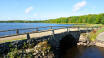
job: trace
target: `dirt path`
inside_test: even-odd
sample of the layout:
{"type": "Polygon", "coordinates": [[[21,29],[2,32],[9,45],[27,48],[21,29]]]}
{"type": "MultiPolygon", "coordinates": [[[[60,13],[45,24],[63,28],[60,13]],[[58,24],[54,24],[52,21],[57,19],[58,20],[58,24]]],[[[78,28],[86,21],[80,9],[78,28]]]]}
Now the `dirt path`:
{"type": "Polygon", "coordinates": [[[96,42],[95,45],[100,47],[104,47],[104,32],[100,33],[96,38],[96,42]]]}
{"type": "Polygon", "coordinates": [[[104,32],[100,33],[96,38],[96,40],[103,41],[104,41],[104,32]]]}

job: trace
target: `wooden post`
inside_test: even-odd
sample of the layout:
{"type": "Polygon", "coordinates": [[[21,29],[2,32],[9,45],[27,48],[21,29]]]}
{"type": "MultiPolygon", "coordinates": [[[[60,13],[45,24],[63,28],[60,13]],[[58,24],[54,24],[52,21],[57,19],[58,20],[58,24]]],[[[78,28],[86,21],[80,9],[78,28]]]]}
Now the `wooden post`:
{"type": "Polygon", "coordinates": [[[51,25],[50,27],[52,31],[52,35],[54,36],[54,30],[51,25]]]}
{"type": "Polygon", "coordinates": [[[88,31],[88,26],[87,29],[88,31]]]}
{"type": "Polygon", "coordinates": [[[16,35],[20,34],[19,33],[19,29],[16,29],[16,35]]]}
{"type": "Polygon", "coordinates": [[[28,32],[27,35],[27,39],[30,39],[30,36],[28,32]]]}
{"type": "Polygon", "coordinates": [[[68,27],[65,28],[67,28],[67,32],[69,32],[68,27]]]}
{"type": "Polygon", "coordinates": [[[52,30],[52,34],[54,37],[54,30],[52,30]]]}
{"type": "Polygon", "coordinates": [[[40,31],[39,30],[38,26],[36,29],[36,32],[40,31]]]}
{"type": "Polygon", "coordinates": [[[52,26],[49,27],[52,29],[52,26]]]}
{"type": "Polygon", "coordinates": [[[87,28],[87,34],[88,32],[88,26],[87,28]]]}
{"type": "Polygon", "coordinates": [[[54,33],[55,35],[54,30],[52,30],[52,39],[55,40],[54,35],[54,33]]]}
{"type": "Polygon", "coordinates": [[[78,26],[78,31],[80,31],[80,28],[78,26]]]}
{"type": "Polygon", "coordinates": [[[69,28],[69,33],[70,31],[70,26],[69,28]]]}

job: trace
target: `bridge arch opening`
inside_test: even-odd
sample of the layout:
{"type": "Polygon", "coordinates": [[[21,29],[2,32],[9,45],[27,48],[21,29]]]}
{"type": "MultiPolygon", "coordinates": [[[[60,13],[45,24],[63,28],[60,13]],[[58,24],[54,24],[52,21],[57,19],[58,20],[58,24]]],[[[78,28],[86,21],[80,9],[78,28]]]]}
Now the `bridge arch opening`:
{"type": "Polygon", "coordinates": [[[63,54],[64,53],[68,50],[66,49],[72,48],[72,47],[77,45],[77,40],[74,38],[75,37],[70,34],[69,34],[65,36],[60,40],[60,50],[63,54]]]}

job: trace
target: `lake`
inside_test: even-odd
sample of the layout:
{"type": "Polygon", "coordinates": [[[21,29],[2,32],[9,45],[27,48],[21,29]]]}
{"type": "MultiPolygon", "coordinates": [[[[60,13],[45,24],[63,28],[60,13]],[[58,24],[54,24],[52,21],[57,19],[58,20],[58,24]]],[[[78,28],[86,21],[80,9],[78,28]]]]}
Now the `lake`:
{"type": "MultiPolygon", "coordinates": [[[[28,28],[40,27],[47,26],[71,26],[75,24],[56,24],[42,23],[0,23],[0,31],[3,30],[15,29],[28,28]]],[[[0,32],[0,36],[10,35],[15,34],[17,33],[14,31],[10,31],[8,32],[0,32]]],[[[21,35],[22,34],[26,32],[31,32],[36,30],[32,29],[30,30],[20,30],[21,35]]],[[[48,30],[50,28],[40,28],[42,29],[38,29],[41,30],[48,30]]],[[[59,27],[57,27],[52,28],[55,29],[59,27]]]]}
{"type": "MultiPolygon", "coordinates": [[[[71,48],[70,48],[64,51],[66,51],[66,52],[61,54],[61,55],[58,56],[62,56],[64,58],[104,58],[104,48],[102,48],[94,46],[89,47],[83,46],[75,46],[71,48]]],[[[41,23],[0,23],[0,30],[6,30],[11,29],[15,29],[28,28],[36,27],[47,26],[72,26],[75,24],[55,24],[41,23]]],[[[15,33],[15,31],[11,31],[13,32],[0,32],[0,36],[11,35],[15,33]]],[[[24,30],[26,31],[21,30],[20,29],[21,33],[35,31],[33,30],[24,30]]],[[[42,30],[47,30],[45,29],[39,29],[42,30]]],[[[55,27],[54,29],[56,29],[55,27]]]]}
{"type": "Polygon", "coordinates": [[[63,58],[104,58],[104,48],[99,47],[95,46],[89,46],[91,47],[85,46],[75,46],[71,48],[66,51],[66,53],[63,53],[63,58]]]}

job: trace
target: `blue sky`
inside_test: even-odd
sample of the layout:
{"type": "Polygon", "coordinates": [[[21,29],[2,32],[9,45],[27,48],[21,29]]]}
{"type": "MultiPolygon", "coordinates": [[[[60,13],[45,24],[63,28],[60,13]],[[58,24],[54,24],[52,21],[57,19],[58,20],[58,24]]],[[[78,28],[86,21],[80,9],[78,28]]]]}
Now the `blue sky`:
{"type": "Polygon", "coordinates": [[[103,8],[104,4],[104,0],[0,0],[0,20],[39,20],[52,19],[62,17],[76,16],[89,14],[95,14],[104,13],[104,6],[103,8]]]}

